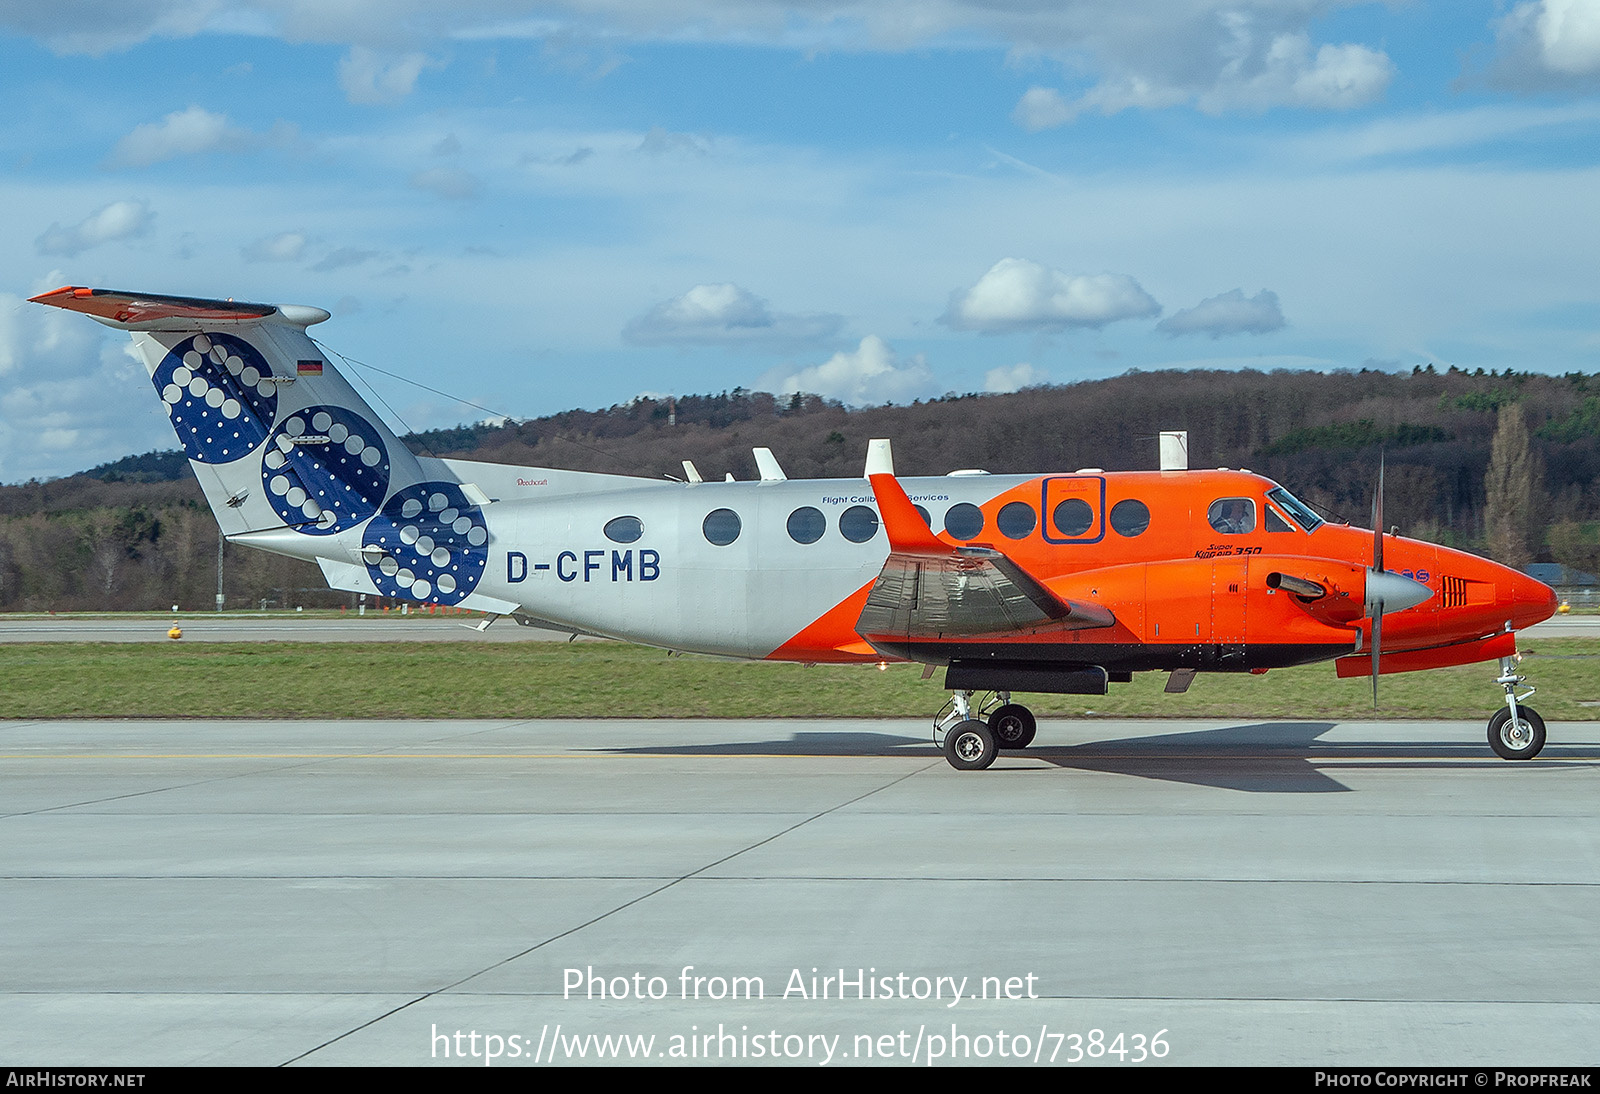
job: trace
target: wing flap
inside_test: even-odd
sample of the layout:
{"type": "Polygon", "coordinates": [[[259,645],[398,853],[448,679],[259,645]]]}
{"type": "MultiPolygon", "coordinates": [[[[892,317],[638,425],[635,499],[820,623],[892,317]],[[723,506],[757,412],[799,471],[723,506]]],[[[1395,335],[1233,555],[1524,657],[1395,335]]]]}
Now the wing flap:
{"type": "Polygon", "coordinates": [[[869,640],[929,639],[1109,627],[1115,622],[1113,614],[1100,606],[1057,598],[1009,559],[950,553],[944,558],[892,553],[868,595],[855,629],[869,640]]]}

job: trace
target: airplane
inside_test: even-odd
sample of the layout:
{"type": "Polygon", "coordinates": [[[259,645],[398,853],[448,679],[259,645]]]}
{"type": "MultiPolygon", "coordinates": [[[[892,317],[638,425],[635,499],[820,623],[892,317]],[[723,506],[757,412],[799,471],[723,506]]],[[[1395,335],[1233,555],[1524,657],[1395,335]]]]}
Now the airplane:
{"type": "Polygon", "coordinates": [[[1382,531],[1381,472],[1371,531],[1327,522],[1281,485],[1245,470],[1189,470],[1181,433],[1162,435],[1162,471],[999,475],[961,469],[941,477],[899,478],[888,439],[870,441],[862,479],[788,480],[770,450],[756,449],[760,480],[708,482],[685,460],[686,481],[422,457],[410,452],[342,376],[307,330],[331,316],[321,308],[65,287],[32,298],[130,332],[221,529],[230,542],[316,562],[332,588],[485,612],[485,628],[499,618],[692,653],[807,663],[923,662],[925,677],[943,665],[949,698],[933,725],[951,766],[973,771],[1034,740],[1038,721],[1015,693],[1099,695],[1138,672],[1167,672],[1167,692],[1183,692],[1198,672],[1251,672],[1332,660],[1340,677],[1372,676],[1375,706],[1379,675],[1498,660],[1504,701],[1487,724],[1490,748],[1508,761],[1538,756],[1547,733],[1517,673],[1516,632],[1552,616],[1558,603],[1547,585],[1484,558],[1382,531]]]}

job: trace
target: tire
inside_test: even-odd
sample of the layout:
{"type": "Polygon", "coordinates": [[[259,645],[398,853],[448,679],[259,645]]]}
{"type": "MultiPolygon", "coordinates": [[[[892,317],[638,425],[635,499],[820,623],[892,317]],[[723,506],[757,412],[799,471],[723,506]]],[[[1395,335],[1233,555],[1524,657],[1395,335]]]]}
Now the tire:
{"type": "Polygon", "coordinates": [[[949,729],[945,735],[944,751],[951,766],[958,770],[981,770],[991,766],[998,753],[995,737],[984,722],[974,719],[969,719],[958,723],[949,729]]]}
{"type": "Polygon", "coordinates": [[[1024,749],[1034,740],[1037,728],[1035,716],[1023,705],[1008,702],[990,713],[987,723],[999,749],[1024,749]]]}
{"type": "Polygon", "coordinates": [[[1491,749],[1502,758],[1508,760],[1527,760],[1536,757],[1544,746],[1546,739],[1546,728],[1541,716],[1530,707],[1519,704],[1517,725],[1513,726],[1509,709],[1501,708],[1489,720],[1487,737],[1491,749]]]}

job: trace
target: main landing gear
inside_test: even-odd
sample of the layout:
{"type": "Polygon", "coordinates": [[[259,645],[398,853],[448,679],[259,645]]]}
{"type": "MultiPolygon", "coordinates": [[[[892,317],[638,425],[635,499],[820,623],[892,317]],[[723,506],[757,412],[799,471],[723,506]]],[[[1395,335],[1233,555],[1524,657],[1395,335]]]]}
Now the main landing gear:
{"type": "Polygon", "coordinates": [[[1535,689],[1530,687],[1520,695],[1515,691],[1527,678],[1515,672],[1519,657],[1502,657],[1500,661],[1501,674],[1496,681],[1505,691],[1505,707],[1495,712],[1488,722],[1488,742],[1492,750],[1504,760],[1532,760],[1542,749],[1546,740],[1546,729],[1542,717],[1530,707],[1523,705],[1522,701],[1534,694],[1535,689]]]}
{"type": "Polygon", "coordinates": [[[1023,705],[1011,702],[1010,692],[992,692],[974,707],[971,691],[956,691],[939,713],[934,722],[935,744],[943,736],[942,746],[950,765],[958,770],[980,770],[989,767],[1002,749],[1023,749],[1033,741],[1037,727],[1035,716],[1023,705]]]}

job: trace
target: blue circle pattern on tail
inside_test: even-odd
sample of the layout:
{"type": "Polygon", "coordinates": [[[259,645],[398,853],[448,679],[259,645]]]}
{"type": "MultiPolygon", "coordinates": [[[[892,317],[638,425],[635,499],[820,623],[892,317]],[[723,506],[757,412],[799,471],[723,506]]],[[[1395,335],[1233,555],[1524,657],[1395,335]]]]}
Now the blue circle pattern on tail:
{"type": "Polygon", "coordinates": [[[285,524],[308,535],[328,535],[347,529],[374,515],[381,505],[389,483],[390,465],[384,443],[376,427],[360,415],[340,406],[312,406],[292,413],[272,435],[262,463],[262,479],[268,500],[285,524]]]}
{"type": "Polygon", "coordinates": [[[367,572],[382,595],[447,605],[459,604],[476,586],[484,573],[488,555],[488,530],[481,508],[468,500],[456,483],[424,482],[397,492],[364,531],[363,548],[380,547],[386,552],[378,562],[367,564],[367,572]]]}
{"type": "Polygon", "coordinates": [[[277,405],[277,390],[269,364],[252,345],[228,333],[197,334],[174,345],[151,376],[187,457],[200,463],[219,464],[233,462],[259,447],[273,423],[277,405]]]}

